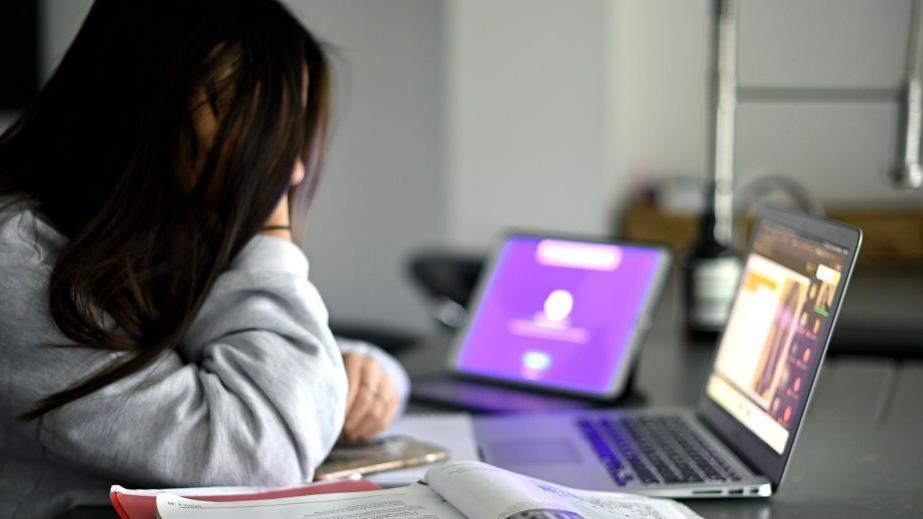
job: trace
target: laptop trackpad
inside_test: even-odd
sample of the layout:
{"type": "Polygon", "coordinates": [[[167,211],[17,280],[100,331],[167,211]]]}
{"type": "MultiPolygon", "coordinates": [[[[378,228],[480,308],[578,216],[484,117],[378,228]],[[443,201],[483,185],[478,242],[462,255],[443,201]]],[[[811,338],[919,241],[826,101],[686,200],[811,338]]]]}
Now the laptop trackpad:
{"type": "Polygon", "coordinates": [[[565,463],[577,463],[581,462],[580,454],[572,442],[566,438],[542,438],[533,440],[497,441],[489,443],[490,455],[488,461],[501,466],[529,464],[565,463]]]}

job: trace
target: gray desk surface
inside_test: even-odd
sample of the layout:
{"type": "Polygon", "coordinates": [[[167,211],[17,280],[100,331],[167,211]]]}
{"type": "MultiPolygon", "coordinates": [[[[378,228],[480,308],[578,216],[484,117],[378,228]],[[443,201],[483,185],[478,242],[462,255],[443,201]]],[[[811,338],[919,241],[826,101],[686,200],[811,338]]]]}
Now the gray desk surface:
{"type": "MultiPolygon", "coordinates": [[[[839,356],[826,359],[789,468],[779,492],[771,498],[752,500],[694,500],[686,502],[704,517],[738,517],[766,519],[776,517],[849,518],[888,517],[923,517],[923,361],[905,361],[839,356]]],[[[662,406],[692,406],[698,400],[710,365],[713,347],[705,344],[689,344],[680,337],[675,285],[668,292],[657,313],[658,321],[651,330],[639,361],[636,386],[647,398],[645,405],[662,406]]],[[[440,369],[449,341],[437,337],[424,347],[400,357],[412,374],[421,374],[440,369]]],[[[410,410],[426,408],[414,404],[410,410]]]]}
{"type": "MultiPolygon", "coordinates": [[[[923,361],[898,361],[841,356],[826,359],[792,462],[779,493],[769,499],[728,501],[712,500],[687,502],[699,513],[708,518],[737,517],[767,519],[775,517],[847,518],[890,517],[923,517],[923,361]]],[[[647,398],[646,405],[663,406],[692,406],[700,396],[714,348],[701,344],[687,344],[681,339],[677,300],[679,292],[675,284],[669,289],[657,313],[657,321],[649,335],[639,362],[636,385],[647,398]]],[[[447,337],[436,337],[399,357],[412,374],[422,374],[442,369],[449,341],[447,337]]],[[[71,518],[114,517],[112,510],[83,508],[66,515],[71,518]]],[[[434,409],[413,403],[409,411],[434,409]]],[[[862,304],[860,299],[850,303],[854,310],[862,304]]]]}

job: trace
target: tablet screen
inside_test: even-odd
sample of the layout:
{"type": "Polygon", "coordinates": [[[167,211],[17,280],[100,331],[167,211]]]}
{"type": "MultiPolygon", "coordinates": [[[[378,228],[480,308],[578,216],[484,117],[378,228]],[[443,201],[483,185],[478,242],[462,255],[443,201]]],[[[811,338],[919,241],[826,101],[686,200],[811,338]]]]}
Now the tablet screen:
{"type": "Polygon", "coordinates": [[[635,325],[651,294],[664,253],[655,248],[519,236],[514,236],[505,241],[482,288],[479,300],[456,356],[456,369],[465,373],[586,393],[605,394],[610,390],[619,365],[635,332],[635,325]]]}

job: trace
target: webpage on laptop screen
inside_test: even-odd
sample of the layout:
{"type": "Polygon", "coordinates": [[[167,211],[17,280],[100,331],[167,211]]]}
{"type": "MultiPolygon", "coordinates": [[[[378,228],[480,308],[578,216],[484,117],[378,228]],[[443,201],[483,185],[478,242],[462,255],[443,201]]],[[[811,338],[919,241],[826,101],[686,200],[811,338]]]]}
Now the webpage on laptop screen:
{"type": "Polygon", "coordinates": [[[659,255],[656,250],[641,247],[526,237],[514,237],[507,240],[499,254],[461,347],[457,362],[459,370],[473,374],[585,392],[601,392],[609,387],[616,365],[621,359],[655,272],[659,255]]]}
{"type": "Polygon", "coordinates": [[[792,429],[800,420],[829,326],[834,295],[842,279],[848,251],[834,245],[796,234],[791,230],[766,223],[759,227],[741,281],[740,287],[721,342],[713,371],[706,387],[707,395],[779,454],[784,451],[792,429]]]}

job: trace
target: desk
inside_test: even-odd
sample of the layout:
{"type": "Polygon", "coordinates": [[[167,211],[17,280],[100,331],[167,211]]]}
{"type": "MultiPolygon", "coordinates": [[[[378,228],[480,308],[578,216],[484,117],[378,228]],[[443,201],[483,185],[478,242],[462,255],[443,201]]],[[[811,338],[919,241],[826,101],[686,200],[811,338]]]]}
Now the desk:
{"type": "MultiPolygon", "coordinates": [[[[816,518],[923,517],[923,361],[898,361],[841,356],[827,358],[821,371],[819,382],[781,491],[771,498],[758,500],[694,500],[686,503],[706,518],[816,518]]],[[[647,398],[647,404],[657,406],[690,406],[696,403],[704,384],[714,348],[704,344],[687,344],[681,339],[678,286],[675,281],[668,289],[656,314],[658,318],[649,335],[639,361],[636,386],[647,398]]],[[[449,336],[435,337],[398,357],[413,376],[441,371],[449,344],[449,336]]],[[[116,517],[111,509],[82,508],[64,516],[70,518],[116,517]]],[[[409,412],[432,411],[433,407],[412,403],[409,412]]],[[[861,299],[852,306],[861,305],[861,299]]]]}
{"type": "MultiPolygon", "coordinates": [[[[830,518],[923,517],[923,362],[839,356],[826,359],[791,462],[780,492],[766,500],[691,500],[686,503],[706,518],[744,517],[762,519],[792,517],[830,518]]],[[[692,406],[697,401],[705,382],[713,351],[710,345],[685,343],[679,330],[678,291],[674,283],[667,292],[657,313],[658,321],[651,330],[639,361],[636,386],[647,398],[646,404],[657,406],[692,406]]],[[[444,362],[449,338],[437,336],[424,346],[400,357],[411,374],[424,374],[439,370],[444,362]]],[[[413,403],[410,412],[434,409],[413,403]]]]}

